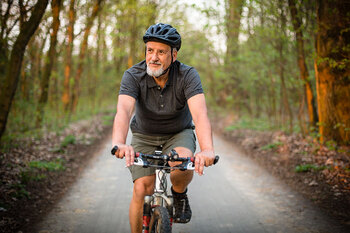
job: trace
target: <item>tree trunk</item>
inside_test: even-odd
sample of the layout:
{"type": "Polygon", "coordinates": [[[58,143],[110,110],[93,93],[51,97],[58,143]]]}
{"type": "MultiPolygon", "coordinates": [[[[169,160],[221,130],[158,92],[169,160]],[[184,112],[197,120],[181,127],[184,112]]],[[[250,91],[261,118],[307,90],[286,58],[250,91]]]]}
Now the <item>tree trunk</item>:
{"type": "MultiPolygon", "coordinates": [[[[279,21],[280,19],[281,38],[279,38],[279,43],[278,47],[279,53],[279,74],[281,81],[281,114],[284,114],[282,109],[285,109],[287,113],[289,120],[289,131],[293,133],[293,116],[291,108],[289,102],[288,93],[285,82],[285,66],[286,61],[283,53],[284,43],[284,37],[286,37],[286,19],[283,8],[283,4],[282,0],[279,0],[280,17],[279,21]]],[[[283,115],[282,118],[283,120],[283,115]]]]}
{"type": "Polygon", "coordinates": [[[226,63],[229,67],[232,65],[232,59],[236,57],[238,50],[238,39],[239,35],[240,23],[243,6],[244,0],[228,0],[227,3],[227,23],[226,21],[227,38],[226,63]]]}
{"type": "Polygon", "coordinates": [[[298,118],[299,125],[302,135],[304,136],[308,133],[307,124],[306,126],[304,117],[305,115],[304,113],[305,97],[305,93],[301,95],[299,108],[298,115],[297,114],[298,118]]]}
{"type": "Polygon", "coordinates": [[[6,127],[8,116],[14,96],[16,92],[17,87],[23,58],[26,47],[30,39],[39,25],[48,4],[48,0],[39,0],[34,7],[30,19],[24,23],[20,30],[19,34],[15,42],[14,42],[9,61],[0,61],[0,63],[4,63],[5,70],[4,81],[0,83],[0,97],[1,101],[0,106],[0,139],[4,132],[6,127]]]}
{"type": "Polygon", "coordinates": [[[131,21],[129,26],[130,26],[129,30],[130,34],[129,41],[129,46],[128,65],[129,69],[135,62],[136,53],[136,49],[137,29],[137,2],[136,0],[133,0],[129,1],[129,16],[131,21]]]}
{"type": "Polygon", "coordinates": [[[68,112],[69,108],[70,98],[70,81],[72,69],[72,53],[73,49],[74,33],[75,15],[74,8],[75,0],[70,0],[69,11],[68,15],[69,19],[69,23],[67,29],[67,47],[65,60],[64,77],[63,90],[62,99],[63,107],[65,112],[68,112]]]}
{"type": "Polygon", "coordinates": [[[315,103],[312,87],[311,83],[309,79],[309,73],[306,65],[304,51],[304,44],[301,19],[300,20],[298,9],[297,11],[295,0],[288,0],[289,7],[291,14],[292,21],[293,25],[296,35],[297,51],[298,57],[297,59],[300,72],[300,76],[303,81],[306,95],[308,113],[310,126],[315,126],[318,120],[315,103]]]}
{"type": "Polygon", "coordinates": [[[340,144],[350,144],[350,64],[349,60],[350,54],[349,46],[350,42],[350,6],[347,0],[317,0],[317,23],[318,27],[316,39],[316,59],[315,63],[317,96],[319,119],[319,129],[321,136],[321,142],[325,142],[332,139],[340,144]]]}
{"type": "Polygon", "coordinates": [[[105,40],[104,34],[105,28],[102,27],[103,20],[102,15],[103,14],[99,14],[98,19],[98,23],[96,35],[95,34],[96,40],[96,47],[94,60],[95,66],[93,67],[94,71],[92,72],[92,76],[90,81],[89,90],[91,101],[91,102],[93,109],[95,109],[96,103],[96,95],[97,91],[96,90],[98,81],[98,77],[101,72],[101,59],[103,63],[107,61],[103,59],[105,51],[103,49],[103,44],[105,40]]]}
{"type": "Polygon", "coordinates": [[[79,95],[80,93],[80,81],[83,70],[84,61],[87,48],[88,37],[90,33],[91,28],[93,24],[93,22],[99,12],[102,1],[103,0],[97,0],[93,8],[92,14],[91,15],[88,19],[87,24],[85,29],[82,43],[80,49],[77,71],[75,77],[73,90],[72,99],[71,112],[75,112],[77,107],[79,95]]]}
{"type": "MultiPolygon", "coordinates": [[[[240,26],[240,22],[243,6],[244,0],[227,0],[226,5],[226,31],[227,45],[225,61],[225,68],[226,78],[224,81],[225,85],[223,96],[231,96],[231,102],[237,101],[237,95],[234,91],[239,84],[237,76],[237,65],[235,59],[237,58],[238,50],[238,42],[240,26]]],[[[236,113],[239,114],[239,104],[236,104],[236,113]]],[[[223,102],[227,102],[224,99],[223,102]]]]}
{"type": "Polygon", "coordinates": [[[52,22],[52,29],[50,41],[50,47],[45,62],[44,73],[41,79],[40,87],[41,91],[39,102],[36,112],[36,127],[40,127],[42,122],[44,113],[44,109],[48,99],[48,94],[51,72],[57,54],[56,50],[57,38],[58,29],[59,31],[60,21],[59,16],[62,4],[62,0],[52,0],[51,4],[53,21],[52,22]]]}
{"type": "Polygon", "coordinates": [[[270,113],[268,114],[271,125],[278,123],[278,119],[276,103],[277,102],[276,99],[276,85],[275,80],[273,77],[271,70],[269,70],[268,72],[267,70],[267,75],[270,80],[270,84],[267,90],[268,95],[269,99],[268,103],[271,103],[267,106],[269,110],[266,112],[270,113]]]}

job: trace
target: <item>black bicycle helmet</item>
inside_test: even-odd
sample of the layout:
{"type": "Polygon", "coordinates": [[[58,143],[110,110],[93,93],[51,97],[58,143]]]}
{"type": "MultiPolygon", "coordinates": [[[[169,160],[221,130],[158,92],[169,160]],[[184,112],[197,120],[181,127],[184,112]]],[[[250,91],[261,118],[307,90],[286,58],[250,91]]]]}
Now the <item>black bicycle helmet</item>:
{"type": "Polygon", "coordinates": [[[148,41],[152,41],[161,42],[167,44],[173,48],[176,48],[178,52],[179,51],[181,46],[181,37],[177,30],[170,25],[168,24],[159,23],[149,27],[143,37],[144,42],[147,43],[148,41]]]}

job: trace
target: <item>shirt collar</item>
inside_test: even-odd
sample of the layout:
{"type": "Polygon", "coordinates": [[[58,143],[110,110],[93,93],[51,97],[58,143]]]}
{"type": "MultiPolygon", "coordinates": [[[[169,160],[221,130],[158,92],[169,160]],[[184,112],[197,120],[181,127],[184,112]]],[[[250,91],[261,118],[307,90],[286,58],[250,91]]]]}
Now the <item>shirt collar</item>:
{"type": "MultiPolygon", "coordinates": [[[[153,77],[152,77],[146,73],[146,79],[148,88],[153,88],[158,86],[153,77]]],[[[169,71],[169,76],[167,81],[165,85],[165,87],[168,86],[172,85],[173,81],[174,70],[173,67],[174,69],[174,64],[173,64],[169,71]]]]}

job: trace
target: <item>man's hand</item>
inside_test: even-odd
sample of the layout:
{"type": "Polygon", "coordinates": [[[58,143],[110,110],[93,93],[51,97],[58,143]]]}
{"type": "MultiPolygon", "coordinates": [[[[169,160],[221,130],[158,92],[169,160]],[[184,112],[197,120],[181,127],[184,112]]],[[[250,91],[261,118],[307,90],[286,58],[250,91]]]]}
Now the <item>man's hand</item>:
{"type": "Polygon", "coordinates": [[[203,175],[204,166],[207,167],[213,165],[215,157],[214,151],[210,150],[205,150],[200,152],[195,155],[195,170],[199,175],[203,175]]]}
{"type": "Polygon", "coordinates": [[[126,162],[126,166],[128,167],[134,164],[134,159],[135,153],[133,147],[129,145],[123,144],[116,144],[114,145],[118,146],[118,150],[115,152],[115,156],[120,159],[123,159],[125,157],[126,162]]]}

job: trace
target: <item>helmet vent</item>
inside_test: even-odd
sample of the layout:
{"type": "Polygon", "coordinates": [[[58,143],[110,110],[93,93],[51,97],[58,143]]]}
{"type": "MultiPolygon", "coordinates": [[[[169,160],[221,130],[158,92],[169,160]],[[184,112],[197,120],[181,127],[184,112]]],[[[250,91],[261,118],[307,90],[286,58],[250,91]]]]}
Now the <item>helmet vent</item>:
{"type": "Polygon", "coordinates": [[[149,27],[143,37],[144,42],[146,43],[149,41],[154,41],[161,42],[167,44],[173,48],[175,48],[179,50],[181,46],[181,37],[177,30],[170,25],[168,24],[159,23],[149,27]]]}

